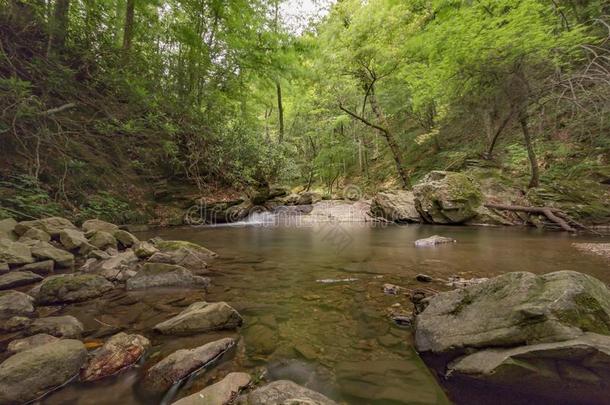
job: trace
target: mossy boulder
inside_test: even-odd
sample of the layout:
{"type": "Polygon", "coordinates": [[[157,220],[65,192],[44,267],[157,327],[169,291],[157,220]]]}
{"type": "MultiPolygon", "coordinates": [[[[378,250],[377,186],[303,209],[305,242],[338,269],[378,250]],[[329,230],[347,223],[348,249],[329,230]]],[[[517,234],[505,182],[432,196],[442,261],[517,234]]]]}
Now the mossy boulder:
{"type": "Polygon", "coordinates": [[[377,193],[371,202],[371,214],[375,217],[380,217],[393,222],[420,222],[421,218],[416,208],[413,191],[394,190],[377,193]]]}
{"type": "Polygon", "coordinates": [[[171,253],[180,250],[185,250],[190,252],[203,260],[208,259],[214,258],[218,256],[216,253],[204,247],[194,243],[186,241],[172,240],[162,240],[155,243],[156,247],[162,252],[167,252],[171,253]]]}
{"type": "Polygon", "coordinates": [[[483,201],[483,195],[474,180],[462,173],[439,171],[433,171],[428,174],[414,187],[415,207],[423,219],[428,223],[441,224],[460,224],[476,216],[483,201]]]}
{"type": "Polygon", "coordinates": [[[181,266],[161,263],[146,263],[136,275],[127,280],[126,288],[130,290],[161,287],[205,288],[211,283],[208,278],[193,275],[191,271],[181,266]]]}
{"type": "Polygon", "coordinates": [[[26,331],[28,335],[33,335],[43,333],[62,338],[80,338],[84,330],[83,324],[76,318],[70,315],[66,315],[64,316],[53,316],[41,318],[38,318],[31,322],[26,331]]]}
{"type": "Polygon", "coordinates": [[[89,243],[93,246],[98,249],[104,250],[108,248],[117,249],[117,240],[112,234],[105,231],[92,231],[87,233],[89,243]]]}
{"type": "Polygon", "coordinates": [[[57,267],[64,268],[69,268],[74,266],[74,261],[75,259],[73,254],[69,252],[55,247],[47,242],[40,241],[35,245],[31,248],[31,252],[34,257],[39,260],[53,260],[57,267]]]}
{"type": "Polygon", "coordinates": [[[123,248],[127,248],[131,247],[135,245],[139,242],[138,238],[136,237],[132,234],[131,233],[124,230],[118,230],[113,233],[113,235],[116,240],[123,248]]]}
{"type": "Polygon", "coordinates": [[[30,228],[18,239],[21,240],[36,240],[40,241],[49,242],[51,241],[51,236],[46,232],[42,230],[35,228],[30,228]]]}
{"type": "Polygon", "coordinates": [[[112,234],[120,229],[117,225],[104,221],[97,219],[86,220],[82,225],[83,232],[88,232],[101,231],[106,232],[112,234]]]}
{"type": "Polygon", "coordinates": [[[13,241],[17,240],[18,236],[13,232],[18,222],[12,218],[8,218],[6,219],[0,220],[0,238],[4,238],[9,239],[13,241]]]}
{"type": "Polygon", "coordinates": [[[235,329],[242,325],[243,319],[237,311],[225,302],[217,302],[213,303],[201,302],[195,302],[179,314],[155,326],[154,330],[162,334],[171,335],[195,335],[216,330],[228,330],[235,329]]]}
{"type": "Polygon", "coordinates": [[[21,236],[25,234],[29,229],[33,228],[41,230],[49,234],[53,238],[58,238],[61,231],[65,229],[79,229],[74,224],[65,218],[57,217],[51,217],[32,221],[26,221],[20,222],[15,226],[14,231],[17,235],[21,236]]]}
{"type": "Polygon", "coordinates": [[[78,302],[97,297],[110,290],[113,289],[113,284],[108,281],[103,277],[98,275],[80,274],[67,274],[63,275],[51,276],[44,280],[40,287],[36,297],[37,302],[41,304],[50,304],[78,302]]]}
{"type": "Polygon", "coordinates": [[[0,275],[0,290],[5,290],[26,285],[35,283],[44,279],[39,275],[29,271],[12,271],[5,274],[0,275]]]}
{"type": "Polygon", "coordinates": [[[78,249],[85,245],[87,245],[88,241],[83,232],[78,230],[70,229],[66,229],[61,231],[59,235],[59,239],[63,247],[68,250],[73,250],[78,249]]]}
{"type": "Polygon", "coordinates": [[[21,265],[35,262],[34,261],[30,247],[24,243],[16,242],[6,238],[0,238],[0,261],[9,265],[21,265]]]}

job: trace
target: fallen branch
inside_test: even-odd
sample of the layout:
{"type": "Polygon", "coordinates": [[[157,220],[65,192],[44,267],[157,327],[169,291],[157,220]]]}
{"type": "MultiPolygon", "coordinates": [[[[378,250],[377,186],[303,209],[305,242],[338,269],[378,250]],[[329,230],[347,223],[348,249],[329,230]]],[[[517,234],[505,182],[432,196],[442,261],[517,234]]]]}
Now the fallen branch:
{"type": "Polygon", "coordinates": [[[59,107],[53,108],[45,111],[40,114],[40,115],[45,116],[49,116],[63,111],[68,109],[75,108],[77,104],[73,103],[68,103],[59,107]]]}
{"type": "Polygon", "coordinates": [[[565,231],[573,233],[577,232],[576,229],[571,226],[563,219],[568,217],[566,214],[559,210],[549,207],[535,207],[519,206],[496,204],[485,204],[485,207],[491,209],[509,211],[518,212],[522,212],[545,215],[548,219],[561,227],[565,231]]]}

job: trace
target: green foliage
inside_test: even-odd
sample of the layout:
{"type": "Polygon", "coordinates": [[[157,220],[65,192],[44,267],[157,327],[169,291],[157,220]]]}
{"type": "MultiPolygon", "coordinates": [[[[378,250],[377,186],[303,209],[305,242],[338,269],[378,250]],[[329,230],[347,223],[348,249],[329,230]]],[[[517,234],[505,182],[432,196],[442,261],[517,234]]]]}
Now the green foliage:
{"type": "Polygon", "coordinates": [[[62,212],[60,205],[54,202],[49,195],[47,191],[42,188],[40,184],[35,178],[24,175],[17,175],[4,178],[0,181],[0,217],[12,217],[21,220],[26,220],[58,215],[62,212]]]}
{"type": "Polygon", "coordinates": [[[121,199],[106,192],[101,192],[92,196],[79,209],[78,220],[83,221],[92,218],[98,218],[113,223],[121,224],[125,223],[136,222],[132,220],[136,219],[138,214],[132,210],[129,203],[121,199]]]}

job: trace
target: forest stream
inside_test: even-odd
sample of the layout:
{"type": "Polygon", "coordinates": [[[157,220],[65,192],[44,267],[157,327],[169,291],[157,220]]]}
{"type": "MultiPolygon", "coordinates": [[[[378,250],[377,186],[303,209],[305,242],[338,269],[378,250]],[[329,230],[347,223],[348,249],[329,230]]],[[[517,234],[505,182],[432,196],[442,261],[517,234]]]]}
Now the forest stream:
{"type": "Polygon", "coordinates": [[[451,288],[441,281],[455,275],[463,278],[490,277],[508,272],[525,271],[542,274],[559,270],[578,270],[610,283],[608,264],[604,258],[580,252],[571,245],[575,242],[588,242],[589,238],[530,230],[465,227],[408,226],[334,223],[300,227],[275,225],[172,228],[153,233],[140,233],[137,237],[144,239],[155,236],[197,242],[217,252],[220,257],[210,262],[212,285],[204,297],[201,290],[167,289],[135,291],[114,290],[99,298],[64,308],[58,312],[75,316],[85,324],[84,342],[101,342],[118,331],[143,334],[151,339],[152,347],[142,365],[99,382],[69,384],[44,399],[42,404],[144,404],[153,401],[138,393],[138,379],[146,366],[178,349],[195,347],[227,336],[242,337],[235,350],[222,358],[217,366],[190,379],[152,402],[169,403],[203,389],[211,381],[231,371],[248,371],[255,378],[266,368],[270,380],[289,379],[346,404],[422,404],[516,402],[516,396],[506,397],[489,389],[481,390],[462,384],[447,385],[427,367],[414,349],[412,331],[395,324],[388,315],[394,310],[410,312],[410,302],[406,294],[388,295],[383,284],[392,284],[407,289],[423,286],[414,277],[422,272],[437,279],[425,286],[443,291],[451,288]],[[151,333],[152,326],[180,312],[188,305],[202,300],[227,302],[242,314],[245,324],[239,332],[216,332],[186,337],[166,336],[151,333]],[[418,249],[412,242],[434,234],[454,237],[458,243],[418,249]]]}

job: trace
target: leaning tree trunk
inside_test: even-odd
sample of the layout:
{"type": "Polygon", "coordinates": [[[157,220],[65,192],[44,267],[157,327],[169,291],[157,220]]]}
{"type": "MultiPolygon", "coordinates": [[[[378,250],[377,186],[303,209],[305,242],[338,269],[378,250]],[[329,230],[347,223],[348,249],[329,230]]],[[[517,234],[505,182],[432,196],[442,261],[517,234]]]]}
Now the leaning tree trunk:
{"type": "Polygon", "coordinates": [[[528,154],[529,162],[530,160],[531,176],[530,182],[527,188],[535,188],[539,186],[539,169],[535,152],[533,146],[529,130],[527,112],[522,112],[519,118],[528,154]]]}
{"type": "Polygon", "coordinates": [[[282,98],[282,91],[280,83],[278,78],[278,80],[276,80],[277,100],[278,109],[279,129],[279,142],[281,143],[283,142],[285,129],[284,128],[284,114],[282,98]]]}
{"type": "Polygon", "coordinates": [[[62,50],[64,48],[66,39],[69,19],[70,0],[56,0],[53,16],[50,23],[48,47],[47,50],[47,56],[62,50]]]}

